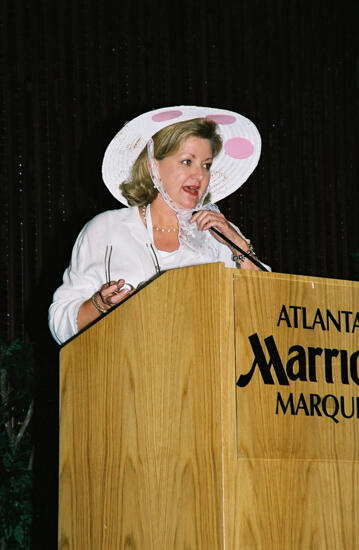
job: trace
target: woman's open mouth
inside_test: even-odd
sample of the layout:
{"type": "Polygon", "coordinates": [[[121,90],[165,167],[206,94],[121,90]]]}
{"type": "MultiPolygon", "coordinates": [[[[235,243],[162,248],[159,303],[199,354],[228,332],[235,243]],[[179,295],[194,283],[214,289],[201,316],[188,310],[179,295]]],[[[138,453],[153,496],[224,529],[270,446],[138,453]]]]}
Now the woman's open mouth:
{"type": "Polygon", "coordinates": [[[199,187],[197,186],[184,186],[183,189],[185,192],[193,196],[197,196],[198,195],[199,187]]]}

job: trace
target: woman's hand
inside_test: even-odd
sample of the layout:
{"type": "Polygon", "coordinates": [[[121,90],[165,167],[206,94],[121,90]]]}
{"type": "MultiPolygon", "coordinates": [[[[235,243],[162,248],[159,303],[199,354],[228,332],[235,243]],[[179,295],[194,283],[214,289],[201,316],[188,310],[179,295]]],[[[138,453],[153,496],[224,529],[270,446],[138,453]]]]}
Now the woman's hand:
{"type": "Polygon", "coordinates": [[[130,295],[134,293],[135,289],[130,284],[126,284],[124,279],[120,279],[118,282],[113,281],[103,284],[100,290],[82,304],[79,310],[77,319],[78,329],[81,330],[95,320],[103,313],[105,313],[121,302],[130,295]]]}
{"type": "MultiPolygon", "coordinates": [[[[222,213],[208,210],[202,210],[197,212],[193,215],[191,219],[191,223],[197,223],[197,226],[200,231],[210,230],[213,227],[219,231],[225,236],[237,244],[236,240],[240,239],[245,248],[248,248],[246,241],[238,234],[222,213]]],[[[213,231],[212,234],[220,243],[228,244],[215,233],[213,231]]]]}
{"type": "MultiPolygon", "coordinates": [[[[222,213],[208,210],[201,210],[194,214],[191,219],[191,223],[197,223],[197,226],[200,231],[211,230],[211,228],[215,228],[239,247],[246,252],[249,251],[249,247],[248,243],[234,228],[227,220],[222,213]]],[[[259,268],[247,258],[246,258],[238,264],[242,269],[258,270],[259,268]]],[[[222,243],[227,245],[236,256],[241,254],[233,247],[232,247],[216,233],[212,231],[211,233],[215,239],[222,243]]]]}
{"type": "Polygon", "coordinates": [[[109,283],[105,283],[101,288],[98,293],[98,300],[101,306],[103,305],[105,310],[109,310],[116,305],[117,305],[127,297],[135,291],[134,287],[127,283],[126,284],[124,279],[120,279],[118,282],[112,281],[109,283]]]}

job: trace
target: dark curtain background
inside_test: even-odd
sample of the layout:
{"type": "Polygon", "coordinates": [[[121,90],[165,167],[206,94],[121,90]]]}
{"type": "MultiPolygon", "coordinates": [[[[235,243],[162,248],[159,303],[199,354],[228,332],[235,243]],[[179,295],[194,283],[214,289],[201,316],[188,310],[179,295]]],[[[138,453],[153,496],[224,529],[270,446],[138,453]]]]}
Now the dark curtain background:
{"type": "Polygon", "coordinates": [[[278,272],[348,279],[359,278],[352,254],[359,250],[358,211],[358,19],[355,1],[300,0],[174,1],[127,0],[112,2],[96,0],[49,1],[1,0],[1,14],[1,167],[0,200],[1,339],[8,340],[17,337],[33,340],[39,345],[39,392],[36,422],[36,515],[38,523],[47,526],[37,538],[37,548],[56,547],[57,411],[57,348],[47,331],[47,308],[54,290],[60,283],[75,238],[82,225],[96,213],[119,206],[101,182],[101,161],[107,143],[126,121],[148,109],[183,104],[205,105],[238,111],[255,122],[263,138],[263,153],[256,171],[237,193],[221,202],[220,208],[250,237],[260,258],[278,272]]]}

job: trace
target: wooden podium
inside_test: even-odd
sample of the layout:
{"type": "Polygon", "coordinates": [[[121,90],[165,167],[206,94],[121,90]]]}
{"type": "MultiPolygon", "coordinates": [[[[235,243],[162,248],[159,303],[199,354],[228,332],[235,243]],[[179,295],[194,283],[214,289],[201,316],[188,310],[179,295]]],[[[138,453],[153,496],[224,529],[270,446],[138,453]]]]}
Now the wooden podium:
{"type": "Polygon", "coordinates": [[[60,375],[60,461],[59,550],[66,550],[353,550],[359,546],[359,283],[308,277],[227,269],[220,263],[168,271],[62,348],[60,375]]]}

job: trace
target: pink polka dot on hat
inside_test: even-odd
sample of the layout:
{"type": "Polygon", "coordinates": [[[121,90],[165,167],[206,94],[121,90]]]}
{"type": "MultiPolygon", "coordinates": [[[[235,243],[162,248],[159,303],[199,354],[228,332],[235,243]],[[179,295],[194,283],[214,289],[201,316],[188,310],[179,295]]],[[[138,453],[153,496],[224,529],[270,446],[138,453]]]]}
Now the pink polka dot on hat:
{"type": "Polygon", "coordinates": [[[127,201],[122,195],[119,187],[121,183],[129,178],[132,166],[152,136],[163,128],[172,124],[198,118],[207,118],[217,123],[217,130],[223,141],[222,151],[215,157],[211,170],[211,177],[209,187],[212,202],[217,202],[237,190],[248,178],[257,165],[259,160],[261,149],[261,138],[256,126],[247,118],[235,112],[223,109],[192,106],[177,106],[158,109],[142,114],[124,125],[112,140],[105,151],[102,168],[103,180],[110,191],[119,201],[127,206],[127,201]]]}

